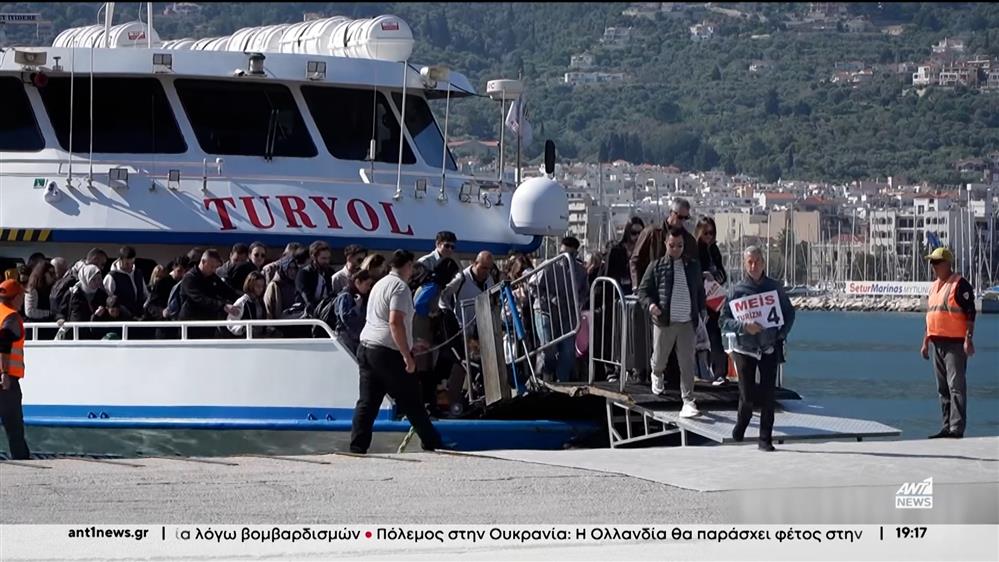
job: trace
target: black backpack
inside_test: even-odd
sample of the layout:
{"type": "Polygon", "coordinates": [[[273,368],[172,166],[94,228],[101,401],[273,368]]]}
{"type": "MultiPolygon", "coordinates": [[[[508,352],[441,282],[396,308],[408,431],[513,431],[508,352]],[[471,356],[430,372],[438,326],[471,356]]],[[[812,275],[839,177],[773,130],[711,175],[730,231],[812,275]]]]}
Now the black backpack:
{"type": "Polygon", "coordinates": [[[68,273],[60,279],[56,281],[52,288],[50,296],[50,302],[51,310],[54,311],[56,318],[68,319],[69,315],[69,298],[71,290],[80,280],[72,273],[68,273]]]}
{"type": "MultiPolygon", "coordinates": [[[[335,312],[335,303],[336,297],[329,296],[324,298],[316,305],[314,317],[324,322],[335,332],[339,330],[339,320],[335,312]]],[[[313,327],[313,333],[314,337],[321,337],[325,336],[325,332],[318,327],[313,327]]]]}

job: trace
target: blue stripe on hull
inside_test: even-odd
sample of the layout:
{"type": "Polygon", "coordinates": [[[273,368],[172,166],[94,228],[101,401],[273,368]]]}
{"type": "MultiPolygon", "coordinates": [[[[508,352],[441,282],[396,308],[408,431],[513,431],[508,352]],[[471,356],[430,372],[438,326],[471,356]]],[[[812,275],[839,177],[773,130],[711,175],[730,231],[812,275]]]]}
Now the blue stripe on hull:
{"type": "MultiPolygon", "coordinates": [[[[342,408],[333,409],[284,407],[170,406],[105,406],[25,405],[24,410],[25,425],[36,426],[78,428],[244,430],[287,430],[298,431],[347,432],[351,430],[353,410],[342,408]]],[[[446,443],[458,450],[522,449],[559,449],[572,442],[588,437],[600,429],[596,422],[579,421],[525,420],[439,420],[433,423],[446,443]]],[[[388,410],[381,410],[374,424],[374,431],[402,433],[409,430],[410,422],[393,420],[388,410]]]]}
{"type": "MultiPolygon", "coordinates": [[[[400,238],[375,238],[324,236],[322,232],[304,232],[300,234],[273,234],[256,231],[201,232],[143,231],[119,230],[57,230],[52,232],[49,242],[142,244],[217,245],[228,247],[237,242],[259,241],[268,245],[278,247],[293,242],[308,244],[318,239],[325,240],[335,247],[344,247],[351,244],[359,244],[371,250],[384,251],[403,249],[417,252],[426,251],[434,246],[434,239],[400,238]]],[[[507,244],[485,241],[458,240],[465,247],[459,247],[459,251],[489,251],[497,255],[509,253],[510,249],[530,254],[540,247],[543,238],[536,236],[527,245],[507,244]]]]}

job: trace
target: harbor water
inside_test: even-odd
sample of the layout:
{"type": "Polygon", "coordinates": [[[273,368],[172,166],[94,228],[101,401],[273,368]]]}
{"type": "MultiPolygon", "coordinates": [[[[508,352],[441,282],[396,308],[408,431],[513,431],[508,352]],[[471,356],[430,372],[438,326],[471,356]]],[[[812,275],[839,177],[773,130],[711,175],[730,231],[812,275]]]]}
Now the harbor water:
{"type": "MultiPolygon", "coordinates": [[[[824,413],[878,421],[902,429],[902,439],[921,439],[939,430],[941,417],[932,365],[918,354],[924,326],[924,315],[917,313],[800,311],[789,341],[789,354],[783,382],[810,402],[825,406],[824,413]]],[[[347,448],[347,433],[279,431],[180,431],[67,429],[28,427],[29,444],[35,451],[108,453],[128,456],[174,454],[197,455],[315,453],[347,448]]],[[[999,315],[979,315],[975,338],[977,354],[968,361],[968,417],[967,436],[999,436],[999,315]]],[[[400,434],[377,435],[372,452],[394,452],[402,440],[400,434]]],[[[30,393],[30,384],[25,384],[24,393],[30,393]]]]}
{"type": "MultiPolygon", "coordinates": [[[[923,313],[802,311],[798,313],[789,341],[790,355],[785,369],[784,384],[808,400],[825,406],[829,414],[874,420],[902,429],[902,439],[920,439],[937,432],[941,426],[941,414],[931,362],[923,359],[919,352],[925,325],[923,313]]],[[[966,436],[999,436],[999,315],[978,314],[974,339],[977,353],[969,359],[967,371],[968,417],[966,436]]]]}

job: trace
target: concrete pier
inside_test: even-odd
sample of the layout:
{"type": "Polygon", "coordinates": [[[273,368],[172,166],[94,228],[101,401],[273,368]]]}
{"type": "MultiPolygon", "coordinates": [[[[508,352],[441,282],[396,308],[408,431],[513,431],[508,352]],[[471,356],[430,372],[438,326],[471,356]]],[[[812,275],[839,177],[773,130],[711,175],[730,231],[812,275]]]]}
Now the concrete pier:
{"type": "Polygon", "coordinates": [[[405,524],[464,523],[498,524],[607,523],[813,523],[817,524],[962,523],[999,524],[999,437],[961,439],[787,444],[774,453],[759,452],[754,444],[629,450],[501,451],[478,454],[426,453],[361,457],[333,453],[290,457],[136,458],[108,462],[65,459],[0,462],[0,523],[111,524],[239,523],[244,524],[356,524],[370,522],[405,524]],[[934,509],[896,510],[893,498],[901,484],[934,478],[934,509]]]}

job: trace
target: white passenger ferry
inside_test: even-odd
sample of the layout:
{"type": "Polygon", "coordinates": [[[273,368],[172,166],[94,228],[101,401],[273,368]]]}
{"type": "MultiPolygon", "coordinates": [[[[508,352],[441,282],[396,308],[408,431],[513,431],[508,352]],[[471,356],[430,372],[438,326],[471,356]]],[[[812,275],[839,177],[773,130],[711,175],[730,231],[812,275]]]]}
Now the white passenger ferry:
{"type": "MultiPolygon", "coordinates": [[[[34,252],[76,260],[97,245],[112,253],[121,244],[134,245],[140,256],[162,263],[197,246],[226,250],[235,242],[261,241],[277,252],[287,243],[326,240],[336,249],[357,242],[372,250],[429,252],[439,229],[455,231],[462,251],[533,251],[545,235],[564,233],[568,221],[565,190],[547,178],[532,179],[519,186],[460,174],[427,100],[443,99],[447,115],[451,102],[476,94],[467,77],[443,67],[410,64],[413,36],[406,23],[393,15],[354,21],[343,18],[243,29],[227,37],[162,41],[150,23],[134,22],[112,26],[113,4],[107,4],[107,24],[66,30],[48,47],[6,48],[0,54],[0,261],[24,260],[34,252]]],[[[126,324],[120,341],[53,340],[42,337],[49,325],[32,325],[25,353],[29,371],[23,385],[26,424],[59,428],[349,431],[357,392],[357,363],[326,329],[324,338],[262,340],[253,338],[220,340],[156,340],[135,338],[137,324],[126,324]]],[[[475,419],[441,421],[445,442],[466,449],[518,446],[558,448],[593,431],[594,424],[546,420],[504,421],[475,419]]],[[[386,399],[375,430],[402,435],[410,425],[398,419],[386,399]]],[[[515,80],[491,84],[497,98],[509,102],[521,92],[515,80]]]]}

